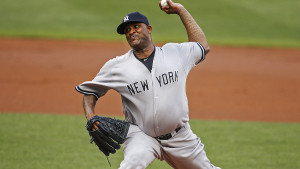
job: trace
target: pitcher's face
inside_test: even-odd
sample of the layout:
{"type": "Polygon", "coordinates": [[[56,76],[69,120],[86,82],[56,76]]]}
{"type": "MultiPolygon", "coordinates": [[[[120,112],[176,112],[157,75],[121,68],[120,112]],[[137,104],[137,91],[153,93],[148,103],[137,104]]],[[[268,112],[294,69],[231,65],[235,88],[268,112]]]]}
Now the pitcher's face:
{"type": "Polygon", "coordinates": [[[124,30],[127,41],[132,48],[136,50],[145,48],[146,47],[150,44],[148,43],[152,44],[151,34],[152,28],[150,25],[147,25],[143,23],[131,23],[133,24],[128,24],[125,28],[125,30],[124,30]]]}

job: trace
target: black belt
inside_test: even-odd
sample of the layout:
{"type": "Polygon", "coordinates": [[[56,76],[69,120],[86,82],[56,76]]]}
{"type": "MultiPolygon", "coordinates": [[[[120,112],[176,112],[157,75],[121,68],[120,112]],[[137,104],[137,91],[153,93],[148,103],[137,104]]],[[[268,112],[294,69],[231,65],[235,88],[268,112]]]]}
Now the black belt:
{"type": "Polygon", "coordinates": [[[155,139],[163,140],[167,140],[171,138],[177,133],[181,130],[179,129],[182,129],[182,127],[178,127],[180,128],[176,128],[175,131],[174,131],[171,133],[170,133],[163,135],[155,137],[155,139]]]}

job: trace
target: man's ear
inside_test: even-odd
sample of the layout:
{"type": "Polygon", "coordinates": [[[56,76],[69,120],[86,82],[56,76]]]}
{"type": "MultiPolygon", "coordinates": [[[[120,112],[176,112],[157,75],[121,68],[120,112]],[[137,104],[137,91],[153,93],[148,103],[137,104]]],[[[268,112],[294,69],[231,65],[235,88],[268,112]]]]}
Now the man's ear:
{"type": "Polygon", "coordinates": [[[152,26],[151,25],[147,25],[148,32],[151,33],[152,31],[152,26]]]}

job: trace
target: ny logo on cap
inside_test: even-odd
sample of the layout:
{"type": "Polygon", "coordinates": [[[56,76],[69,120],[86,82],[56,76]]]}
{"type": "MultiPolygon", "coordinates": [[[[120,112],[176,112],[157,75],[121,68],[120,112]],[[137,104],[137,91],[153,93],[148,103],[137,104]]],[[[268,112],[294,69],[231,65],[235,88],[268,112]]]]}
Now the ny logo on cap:
{"type": "Polygon", "coordinates": [[[129,15],[125,16],[123,22],[125,22],[129,20],[129,16],[127,16],[129,15]]]}

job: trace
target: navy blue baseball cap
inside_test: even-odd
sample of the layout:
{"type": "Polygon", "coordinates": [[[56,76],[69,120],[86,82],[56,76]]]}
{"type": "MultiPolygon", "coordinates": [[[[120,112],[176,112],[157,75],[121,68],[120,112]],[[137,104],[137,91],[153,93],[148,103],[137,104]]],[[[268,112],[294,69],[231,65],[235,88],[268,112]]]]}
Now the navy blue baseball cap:
{"type": "Polygon", "coordinates": [[[117,28],[117,32],[120,34],[125,34],[124,31],[126,25],[130,23],[146,23],[144,24],[149,25],[149,23],[147,17],[142,14],[138,12],[135,12],[131,13],[125,16],[122,22],[117,28]]]}

